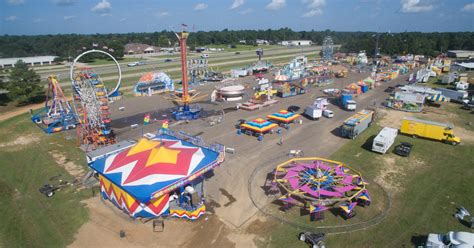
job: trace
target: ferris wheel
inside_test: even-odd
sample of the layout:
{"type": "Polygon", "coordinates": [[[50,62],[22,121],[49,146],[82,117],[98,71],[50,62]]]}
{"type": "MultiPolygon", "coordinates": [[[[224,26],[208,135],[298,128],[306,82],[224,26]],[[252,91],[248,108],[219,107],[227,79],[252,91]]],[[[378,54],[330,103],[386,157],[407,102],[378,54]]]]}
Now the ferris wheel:
{"type": "Polygon", "coordinates": [[[76,58],[71,66],[70,73],[73,90],[73,102],[74,109],[79,120],[78,134],[81,144],[84,145],[86,150],[93,150],[101,146],[115,143],[115,136],[110,126],[111,120],[110,116],[109,97],[114,95],[119,90],[121,79],[121,71],[118,63],[113,56],[106,52],[99,50],[91,50],[83,53],[76,58]],[[75,65],[80,58],[86,54],[96,52],[101,53],[110,57],[115,63],[118,69],[119,79],[115,87],[109,92],[98,74],[91,68],[76,68],[75,65]]]}
{"type": "Polygon", "coordinates": [[[332,60],[333,56],[333,41],[331,37],[330,36],[326,36],[323,41],[322,49],[323,55],[323,59],[326,60],[332,60]]]}

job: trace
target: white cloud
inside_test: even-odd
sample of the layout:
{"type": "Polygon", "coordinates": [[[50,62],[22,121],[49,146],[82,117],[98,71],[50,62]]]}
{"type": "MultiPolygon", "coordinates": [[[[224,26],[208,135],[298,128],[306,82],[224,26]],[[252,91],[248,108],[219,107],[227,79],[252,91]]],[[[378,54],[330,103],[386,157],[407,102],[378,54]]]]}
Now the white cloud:
{"type": "Polygon", "coordinates": [[[10,5],[19,5],[24,4],[24,0],[7,0],[7,3],[10,5]]]}
{"type": "Polygon", "coordinates": [[[44,21],[44,19],[40,18],[36,18],[38,19],[33,20],[33,23],[39,23],[44,21]]]}
{"type": "Polygon", "coordinates": [[[421,2],[421,0],[401,0],[402,7],[401,11],[404,13],[413,13],[426,12],[431,11],[434,7],[434,6],[430,4],[426,4],[422,5],[421,2]]]}
{"type": "Polygon", "coordinates": [[[17,20],[18,19],[17,16],[11,15],[13,16],[9,16],[5,18],[5,20],[10,22],[13,21],[17,20]]]}
{"type": "Polygon", "coordinates": [[[155,16],[160,17],[164,17],[169,16],[169,13],[164,11],[163,12],[159,12],[155,14],[155,16]]]}
{"type": "Polygon", "coordinates": [[[69,16],[64,16],[64,20],[69,20],[74,18],[77,16],[71,15],[69,16]]]}
{"type": "Polygon", "coordinates": [[[208,5],[204,3],[199,3],[195,5],[194,10],[198,11],[200,10],[204,10],[208,8],[208,5]]]}
{"type": "Polygon", "coordinates": [[[469,3],[471,4],[466,4],[462,9],[462,11],[469,12],[470,12],[474,11],[474,3],[469,3]]]}
{"type": "Polygon", "coordinates": [[[59,6],[70,6],[74,5],[77,1],[78,0],[51,0],[52,3],[59,6]]]}
{"type": "Polygon", "coordinates": [[[310,9],[310,10],[302,15],[302,17],[306,17],[306,18],[315,16],[320,15],[324,12],[323,11],[322,9],[326,4],[325,0],[303,0],[303,3],[307,4],[307,8],[310,9]]]}
{"type": "Polygon", "coordinates": [[[110,13],[103,13],[99,15],[103,17],[109,17],[113,15],[110,13]]]}
{"type": "Polygon", "coordinates": [[[322,14],[322,10],[320,9],[313,9],[309,11],[302,15],[302,17],[308,18],[311,17],[315,16],[320,15],[322,14]]]}
{"type": "Polygon", "coordinates": [[[325,0],[303,0],[304,3],[308,4],[308,7],[312,9],[315,9],[320,8],[324,6],[325,6],[326,3],[325,0]]]}
{"type": "Polygon", "coordinates": [[[245,3],[245,0],[234,0],[230,8],[231,9],[235,9],[241,6],[245,3]]]}
{"type": "Polygon", "coordinates": [[[286,0],[271,0],[271,1],[268,5],[267,4],[265,8],[269,10],[278,10],[282,8],[286,5],[286,0]]]}
{"type": "Polygon", "coordinates": [[[107,1],[109,0],[102,0],[94,6],[91,10],[91,11],[96,12],[106,12],[110,11],[112,7],[110,2],[107,1]]]}
{"type": "Polygon", "coordinates": [[[246,9],[238,12],[240,13],[238,14],[245,15],[249,14],[253,12],[253,9],[249,8],[246,9]]]}

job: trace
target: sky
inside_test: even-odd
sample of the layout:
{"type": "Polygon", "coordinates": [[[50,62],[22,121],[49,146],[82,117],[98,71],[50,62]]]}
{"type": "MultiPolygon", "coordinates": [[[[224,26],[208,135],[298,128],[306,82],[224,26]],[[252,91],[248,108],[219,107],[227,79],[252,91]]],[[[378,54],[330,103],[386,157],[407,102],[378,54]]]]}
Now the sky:
{"type": "Polygon", "coordinates": [[[307,30],[360,31],[392,32],[419,31],[423,32],[474,31],[474,0],[468,0],[196,0],[26,0],[0,0],[0,35],[26,35],[72,33],[86,34],[101,33],[152,32],[166,30],[178,31],[182,23],[188,24],[189,31],[230,29],[230,30],[253,29],[275,29],[287,27],[297,31],[307,30]]]}

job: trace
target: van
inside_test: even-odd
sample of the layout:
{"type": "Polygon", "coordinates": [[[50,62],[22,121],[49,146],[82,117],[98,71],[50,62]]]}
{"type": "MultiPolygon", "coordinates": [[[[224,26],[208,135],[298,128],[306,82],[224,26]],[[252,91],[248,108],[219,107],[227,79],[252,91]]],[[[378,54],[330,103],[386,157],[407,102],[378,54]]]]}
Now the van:
{"type": "Polygon", "coordinates": [[[393,144],[398,133],[398,130],[393,128],[385,127],[384,127],[374,139],[372,149],[372,151],[380,153],[385,154],[388,150],[393,144]]]}
{"type": "Polygon", "coordinates": [[[333,118],[334,116],[334,115],[333,111],[327,109],[323,111],[322,115],[328,118],[333,118]]]}

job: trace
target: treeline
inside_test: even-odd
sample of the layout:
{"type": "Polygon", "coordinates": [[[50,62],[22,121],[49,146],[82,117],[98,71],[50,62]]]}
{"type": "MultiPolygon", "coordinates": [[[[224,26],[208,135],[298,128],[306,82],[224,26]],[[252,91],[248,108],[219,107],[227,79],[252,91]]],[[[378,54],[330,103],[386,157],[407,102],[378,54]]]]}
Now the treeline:
{"type": "MultiPolygon", "coordinates": [[[[176,45],[176,38],[173,32],[164,30],[160,32],[148,33],[102,34],[79,35],[75,34],[24,36],[12,36],[8,35],[0,36],[0,57],[16,57],[46,55],[55,55],[65,59],[76,56],[84,48],[88,49],[92,48],[92,44],[97,44],[101,47],[106,46],[114,51],[113,55],[119,58],[123,56],[123,46],[129,42],[140,43],[163,47],[176,45]]],[[[335,44],[341,44],[340,52],[356,52],[364,49],[370,55],[374,54],[377,37],[375,32],[337,32],[328,30],[324,31],[294,31],[288,28],[283,28],[276,30],[242,30],[234,31],[225,29],[221,31],[202,31],[194,32],[189,36],[188,43],[190,47],[216,44],[236,44],[241,40],[246,40],[248,44],[255,45],[255,39],[265,39],[275,44],[280,41],[299,39],[311,40],[316,44],[321,45],[326,36],[331,36],[335,44]]],[[[381,53],[391,55],[395,54],[408,53],[424,54],[433,56],[451,49],[474,50],[474,32],[438,33],[403,32],[405,33],[379,33],[379,48],[381,53]]]]}

